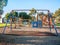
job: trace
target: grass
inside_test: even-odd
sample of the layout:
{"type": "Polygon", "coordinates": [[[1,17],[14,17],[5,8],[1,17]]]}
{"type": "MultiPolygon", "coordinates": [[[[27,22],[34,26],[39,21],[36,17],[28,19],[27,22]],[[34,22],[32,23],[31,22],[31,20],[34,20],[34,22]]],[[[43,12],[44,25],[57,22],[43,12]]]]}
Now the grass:
{"type": "MultiPolygon", "coordinates": [[[[4,27],[6,24],[5,23],[0,23],[0,27],[4,27]]],[[[6,26],[10,26],[10,24],[7,24],[8,25],[6,26]]]]}
{"type": "Polygon", "coordinates": [[[57,24],[56,25],[56,26],[60,26],[60,23],[59,23],[57,24]]]}

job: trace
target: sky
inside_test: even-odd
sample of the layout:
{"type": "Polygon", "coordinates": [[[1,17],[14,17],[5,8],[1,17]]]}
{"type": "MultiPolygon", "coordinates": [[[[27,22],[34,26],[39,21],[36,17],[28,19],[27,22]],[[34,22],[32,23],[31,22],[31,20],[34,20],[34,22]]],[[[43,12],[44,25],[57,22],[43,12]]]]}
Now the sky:
{"type": "Polygon", "coordinates": [[[58,8],[60,8],[59,4],[60,6],[60,0],[8,0],[8,3],[6,7],[4,7],[3,11],[4,9],[3,18],[7,12],[9,12],[14,9],[33,9],[31,8],[40,9],[47,9],[54,13],[58,8]]]}

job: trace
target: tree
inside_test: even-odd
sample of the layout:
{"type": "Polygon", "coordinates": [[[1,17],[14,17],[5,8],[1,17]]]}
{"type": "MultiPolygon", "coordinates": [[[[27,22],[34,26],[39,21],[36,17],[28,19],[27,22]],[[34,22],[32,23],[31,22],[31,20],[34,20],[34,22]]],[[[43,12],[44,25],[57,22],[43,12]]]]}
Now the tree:
{"type": "Polygon", "coordinates": [[[14,17],[18,17],[18,12],[14,11],[13,13],[14,17]]]}
{"type": "Polygon", "coordinates": [[[29,15],[25,12],[20,12],[19,15],[20,18],[25,19],[31,19],[31,16],[29,15]]]}
{"type": "Polygon", "coordinates": [[[6,5],[7,7],[7,4],[8,0],[0,0],[0,16],[3,12],[3,9],[6,5]]]}
{"type": "Polygon", "coordinates": [[[10,13],[12,12],[8,13],[4,16],[8,19],[11,17],[13,18],[18,17],[18,12],[16,12],[10,13]]]}
{"type": "Polygon", "coordinates": [[[45,16],[44,12],[40,12],[38,15],[38,19],[39,17],[42,21],[43,19],[44,14],[45,16]]]}
{"type": "Polygon", "coordinates": [[[9,17],[10,13],[7,13],[5,16],[6,19],[9,20],[9,17]]]}
{"type": "MultiPolygon", "coordinates": [[[[15,18],[18,18],[18,12],[14,11],[13,10],[10,14],[10,20],[12,20],[11,23],[13,22],[14,22],[15,26],[16,29],[16,23],[17,19],[15,18]],[[12,18],[11,19],[11,17],[12,17],[12,18]]],[[[13,24],[11,24],[11,25],[12,25],[13,24]]]]}
{"type": "MultiPolygon", "coordinates": [[[[19,14],[20,20],[19,18],[21,25],[23,20],[24,21],[30,22],[31,18],[32,19],[30,15],[29,15],[25,12],[20,12],[19,14]],[[21,21],[21,19],[22,19],[22,20],[21,21]]],[[[30,26],[30,23],[29,24],[30,26]]]]}
{"type": "Polygon", "coordinates": [[[53,16],[54,18],[55,16],[55,21],[56,23],[60,23],[60,8],[57,10],[56,11],[53,16]]]}
{"type": "MultiPolygon", "coordinates": [[[[10,24],[11,23],[13,22],[15,25],[15,29],[16,27],[16,19],[17,21],[16,17],[18,17],[18,12],[12,11],[11,12],[6,14],[6,16],[5,16],[7,20],[10,20],[10,24]]],[[[13,24],[11,24],[11,25],[12,25],[13,24]]]]}
{"type": "Polygon", "coordinates": [[[60,23],[60,16],[59,16],[55,18],[55,23],[57,23],[55,24],[60,23]]]}
{"type": "Polygon", "coordinates": [[[35,16],[33,15],[35,15],[37,11],[33,8],[29,11],[31,12],[29,14],[32,18],[33,21],[35,18],[35,16]]]}
{"type": "Polygon", "coordinates": [[[30,11],[29,15],[35,14],[36,12],[36,11],[33,7],[30,11]]]}
{"type": "Polygon", "coordinates": [[[58,9],[53,16],[55,17],[60,16],[60,9],[58,9]]]}

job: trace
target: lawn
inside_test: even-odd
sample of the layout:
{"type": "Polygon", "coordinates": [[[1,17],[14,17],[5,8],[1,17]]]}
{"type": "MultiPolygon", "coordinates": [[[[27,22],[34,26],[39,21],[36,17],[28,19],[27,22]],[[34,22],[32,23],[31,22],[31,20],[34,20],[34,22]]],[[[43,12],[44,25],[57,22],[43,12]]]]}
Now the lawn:
{"type": "MultiPolygon", "coordinates": [[[[4,27],[6,24],[5,23],[0,23],[0,27],[4,27]]],[[[10,26],[10,24],[7,24],[8,25],[6,26],[10,26]]]]}
{"type": "Polygon", "coordinates": [[[60,26],[60,23],[59,23],[57,24],[56,25],[56,26],[60,26]]]}

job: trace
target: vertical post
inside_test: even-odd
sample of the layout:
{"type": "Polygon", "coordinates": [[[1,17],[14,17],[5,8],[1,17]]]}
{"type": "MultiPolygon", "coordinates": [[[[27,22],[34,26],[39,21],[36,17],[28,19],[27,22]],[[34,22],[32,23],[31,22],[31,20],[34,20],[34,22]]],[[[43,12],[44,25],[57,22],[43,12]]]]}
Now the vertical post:
{"type": "Polygon", "coordinates": [[[37,22],[38,20],[38,14],[37,16],[37,22]]]}
{"type": "Polygon", "coordinates": [[[55,32],[56,30],[56,35],[58,35],[57,29],[53,19],[52,18],[52,22],[54,26],[55,32]]]}
{"type": "Polygon", "coordinates": [[[7,22],[6,20],[6,25],[4,26],[3,35],[5,31],[7,26],[7,22]]]}
{"type": "Polygon", "coordinates": [[[19,14],[18,12],[18,25],[19,23],[18,27],[20,27],[20,23],[19,22],[20,22],[19,18],[19,14]]]}
{"type": "Polygon", "coordinates": [[[43,25],[43,13],[42,15],[42,27],[43,25]]]}
{"type": "Polygon", "coordinates": [[[48,9],[48,24],[51,32],[51,28],[50,19],[50,11],[48,9]]]}
{"type": "Polygon", "coordinates": [[[30,20],[28,20],[29,28],[30,26],[30,20]]]}
{"type": "Polygon", "coordinates": [[[16,18],[15,16],[14,21],[15,27],[13,28],[16,28],[16,18]]]}
{"type": "Polygon", "coordinates": [[[10,29],[12,32],[12,18],[10,16],[10,29]]]}

